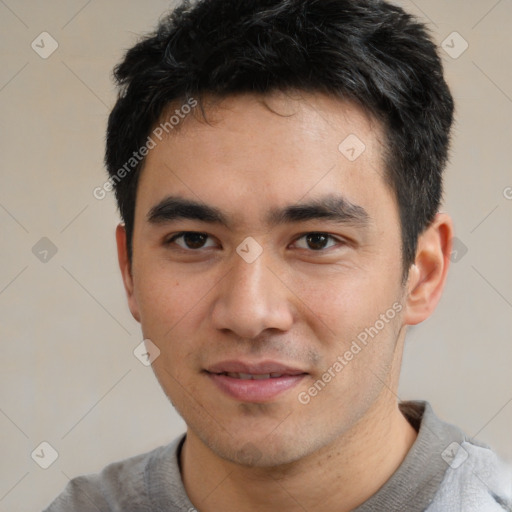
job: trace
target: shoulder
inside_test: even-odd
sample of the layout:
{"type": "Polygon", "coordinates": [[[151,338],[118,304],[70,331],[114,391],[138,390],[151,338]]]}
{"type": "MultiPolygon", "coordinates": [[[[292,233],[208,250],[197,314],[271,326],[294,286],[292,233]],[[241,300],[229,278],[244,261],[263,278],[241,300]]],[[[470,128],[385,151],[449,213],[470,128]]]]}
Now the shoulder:
{"type": "Polygon", "coordinates": [[[458,510],[486,512],[512,512],[512,465],[504,461],[487,445],[477,440],[466,438],[462,443],[452,446],[452,454],[447,461],[448,467],[440,487],[428,511],[433,512],[452,510],[458,510]]]}
{"type": "Polygon", "coordinates": [[[78,512],[95,510],[108,511],[121,511],[125,512],[151,510],[151,505],[146,482],[146,475],[148,467],[163,459],[167,459],[172,469],[173,457],[182,438],[181,436],[167,445],[158,447],[148,452],[109,464],[99,473],[79,476],[71,479],[61,494],[46,508],[43,512],[62,512],[71,510],[78,512]]]}
{"type": "MultiPolygon", "coordinates": [[[[419,433],[418,437],[409,455],[414,455],[415,466],[420,468],[421,474],[429,478],[424,488],[431,487],[432,492],[422,506],[428,512],[472,511],[485,512],[512,512],[512,465],[504,461],[485,443],[470,437],[459,428],[442,420],[434,413],[430,404],[426,401],[408,401],[399,403],[402,412],[419,433]]],[[[422,478],[416,475],[416,486],[422,478]]],[[[411,475],[409,466],[408,479],[411,475]]]]}

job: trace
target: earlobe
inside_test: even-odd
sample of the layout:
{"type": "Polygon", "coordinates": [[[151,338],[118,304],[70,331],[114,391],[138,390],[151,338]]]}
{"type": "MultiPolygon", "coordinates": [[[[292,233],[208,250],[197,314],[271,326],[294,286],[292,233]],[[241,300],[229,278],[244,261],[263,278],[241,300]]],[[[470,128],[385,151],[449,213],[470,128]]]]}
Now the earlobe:
{"type": "Polygon", "coordinates": [[[128,304],[133,317],[140,323],[140,315],[138,306],[134,292],[134,283],[130,261],[128,257],[126,232],[124,224],[119,224],[116,229],[116,238],[118,257],[118,261],[128,301],[128,304]]]}
{"type": "Polygon", "coordinates": [[[408,325],[415,325],[427,319],[432,313],[440,300],[445,283],[450,260],[453,234],[453,226],[451,218],[447,214],[438,213],[432,223],[420,236],[418,240],[415,262],[411,267],[407,283],[407,293],[404,323],[408,325]]]}

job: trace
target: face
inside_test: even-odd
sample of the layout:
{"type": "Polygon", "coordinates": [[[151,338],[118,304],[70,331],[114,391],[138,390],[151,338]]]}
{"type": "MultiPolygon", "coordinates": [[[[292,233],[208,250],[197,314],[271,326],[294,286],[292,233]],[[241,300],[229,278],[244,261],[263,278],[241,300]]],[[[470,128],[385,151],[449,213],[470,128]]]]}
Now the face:
{"type": "Polygon", "coordinates": [[[383,178],[382,129],[356,106],[317,94],[292,98],[277,93],[264,99],[273,112],[255,95],[242,95],[226,99],[207,110],[210,126],[191,113],[176,130],[149,152],[138,186],[133,239],[132,276],[125,278],[132,315],[141,322],[144,338],[151,340],[161,352],[152,365],[162,388],[187,423],[190,433],[223,459],[263,466],[291,462],[326,446],[351,429],[383,400],[389,400],[388,386],[395,386],[402,339],[404,289],[402,285],[401,235],[397,203],[383,178]]]}

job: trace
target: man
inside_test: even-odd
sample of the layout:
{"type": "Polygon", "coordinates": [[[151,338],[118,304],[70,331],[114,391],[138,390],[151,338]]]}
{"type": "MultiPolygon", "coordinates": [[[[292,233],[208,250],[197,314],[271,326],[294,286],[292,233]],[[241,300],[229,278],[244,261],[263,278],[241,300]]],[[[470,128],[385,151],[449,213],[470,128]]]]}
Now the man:
{"type": "Polygon", "coordinates": [[[406,329],[429,318],[439,301],[447,275],[453,228],[451,219],[439,210],[454,107],[435,46],[423,25],[397,7],[379,0],[205,0],[181,5],[150,35],[129,50],[114,72],[121,91],[108,123],[106,163],[124,223],[116,228],[119,262],[132,316],[141,323],[148,356],[162,388],[187,424],[187,433],[165,446],[106,467],[100,474],[74,478],[47,511],[285,511],[512,511],[512,471],[489,448],[436,417],[427,401],[398,402],[396,393],[406,329]]]}

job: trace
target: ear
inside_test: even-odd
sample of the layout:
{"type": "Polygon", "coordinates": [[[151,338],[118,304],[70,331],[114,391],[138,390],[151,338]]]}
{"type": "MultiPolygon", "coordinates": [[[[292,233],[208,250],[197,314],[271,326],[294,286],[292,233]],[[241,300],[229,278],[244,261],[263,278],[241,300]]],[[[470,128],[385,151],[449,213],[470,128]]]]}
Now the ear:
{"type": "Polygon", "coordinates": [[[438,213],[434,220],[420,236],[418,240],[415,262],[410,269],[407,284],[407,293],[404,323],[410,325],[418,324],[428,318],[432,313],[440,300],[447,276],[452,248],[453,226],[451,218],[447,214],[438,213]]]}
{"type": "Polygon", "coordinates": [[[130,261],[129,262],[127,247],[127,237],[124,224],[119,224],[116,229],[116,239],[119,265],[121,272],[130,310],[133,317],[140,323],[140,314],[137,301],[134,292],[134,286],[130,261]]]}

